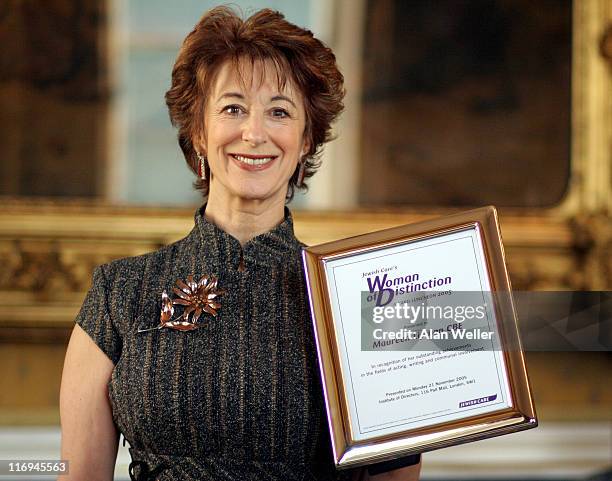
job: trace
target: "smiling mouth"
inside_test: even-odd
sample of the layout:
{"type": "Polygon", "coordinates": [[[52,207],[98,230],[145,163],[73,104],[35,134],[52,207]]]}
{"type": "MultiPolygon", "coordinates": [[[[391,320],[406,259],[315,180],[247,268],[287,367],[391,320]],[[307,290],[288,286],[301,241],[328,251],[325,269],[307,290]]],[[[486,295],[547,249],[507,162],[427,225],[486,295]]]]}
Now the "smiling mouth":
{"type": "Polygon", "coordinates": [[[241,163],[246,165],[255,166],[262,166],[274,160],[277,156],[252,155],[236,154],[228,154],[232,157],[241,163]]]}

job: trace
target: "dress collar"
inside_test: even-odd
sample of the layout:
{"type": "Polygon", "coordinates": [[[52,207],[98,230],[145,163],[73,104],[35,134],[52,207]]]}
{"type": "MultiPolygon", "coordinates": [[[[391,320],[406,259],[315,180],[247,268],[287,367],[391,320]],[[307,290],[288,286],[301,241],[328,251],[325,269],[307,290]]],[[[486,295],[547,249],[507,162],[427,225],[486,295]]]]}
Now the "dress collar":
{"type": "Polygon", "coordinates": [[[271,230],[255,237],[242,246],[237,239],[206,219],[204,215],[206,203],[195,211],[195,229],[198,234],[200,247],[206,263],[212,270],[239,269],[242,258],[245,270],[249,270],[256,266],[270,266],[286,262],[290,256],[299,255],[302,245],[294,235],[292,215],[286,206],[284,220],[271,230]]]}

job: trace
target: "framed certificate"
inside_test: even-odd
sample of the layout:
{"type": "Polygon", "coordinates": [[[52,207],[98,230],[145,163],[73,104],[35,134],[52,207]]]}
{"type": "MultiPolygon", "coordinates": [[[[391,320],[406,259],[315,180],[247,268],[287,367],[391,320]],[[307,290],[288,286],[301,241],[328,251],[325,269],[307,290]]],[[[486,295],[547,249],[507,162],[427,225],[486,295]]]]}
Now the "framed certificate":
{"type": "Polygon", "coordinates": [[[338,468],[360,466],[534,427],[537,422],[517,327],[517,322],[495,207],[485,207],[428,221],[389,229],[306,248],[303,257],[334,458],[338,468]]]}

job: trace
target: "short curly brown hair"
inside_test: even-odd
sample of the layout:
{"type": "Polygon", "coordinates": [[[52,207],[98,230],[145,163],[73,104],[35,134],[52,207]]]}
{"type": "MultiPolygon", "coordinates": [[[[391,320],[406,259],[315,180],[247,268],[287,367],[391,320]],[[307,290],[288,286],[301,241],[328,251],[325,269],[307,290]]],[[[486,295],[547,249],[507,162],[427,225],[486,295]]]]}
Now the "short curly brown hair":
{"type": "MultiPolygon", "coordinates": [[[[260,61],[272,60],[281,88],[289,78],[303,95],[306,119],[305,138],[310,148],[303,158],[305,164],[304,179],[311,177],[320,165],[319,157],[323,144],[331,140],[331,124],[343,110],[344,80],[337,66],[334,53],[309,31],[288,22],[280,12],[267,9],[262,9],[243,21],[232,8],[221,6],[206,12],[183,42],[172,71],[172,85],[165,95],[172,125],[178,128],[178,142],[190,169],[197,175],[199,163],[192,139],[204,130],[204,115],[208,94],[216,74],[228,59],[238,67],[241,60],[260,61]]],[[[296,188],[306,187],[305,183],[297,185],[299,167],[290,178],[286,200],[290,201],[296,188]]],[[[193,185],[207,197],[209,189],[208,174],[205,181],[198,177],[193,185]]]]}

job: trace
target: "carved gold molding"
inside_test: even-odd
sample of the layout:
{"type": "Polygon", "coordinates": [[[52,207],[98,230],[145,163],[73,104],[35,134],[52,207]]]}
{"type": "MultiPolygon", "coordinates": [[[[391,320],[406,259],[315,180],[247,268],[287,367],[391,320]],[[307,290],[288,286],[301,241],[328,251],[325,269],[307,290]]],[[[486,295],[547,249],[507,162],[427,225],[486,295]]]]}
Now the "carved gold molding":
{"type": "Polygon", "coordinates": [[[571,176],[566,197],[558,207],[551,209],[554,214],[570,217],[588,214],[609,214],[612,210],[612,68],[601,47],[612,23],[612,4],[607,0],[575,0],[573,4],[573,48],[572,71],[572,156],[571,176]]]}
{"type": "MultiPolygon", "coordinates": [[[[14,200],[5,203],[0,218],[0,301],[4,307],[0,312],[0,328],[70,328],[88,286],[94,266],[116,258],[144,253],[183,237],[192,228],[194,209],[158,209],[110,206],[72,202],[29,202],[14,200]]],[[[510,273],[515,289],[603,289],[610,285],[610,224],[607,217],[590,216],[568,220],[556,217],[527,214],[506,213],[502,210],[500,217],[510,273]]],[[[420,213],[406,211],[294,212],[296,235],[307,244],[314,244],[434,217],[448,212],[434,210],[420,213]]]]}

